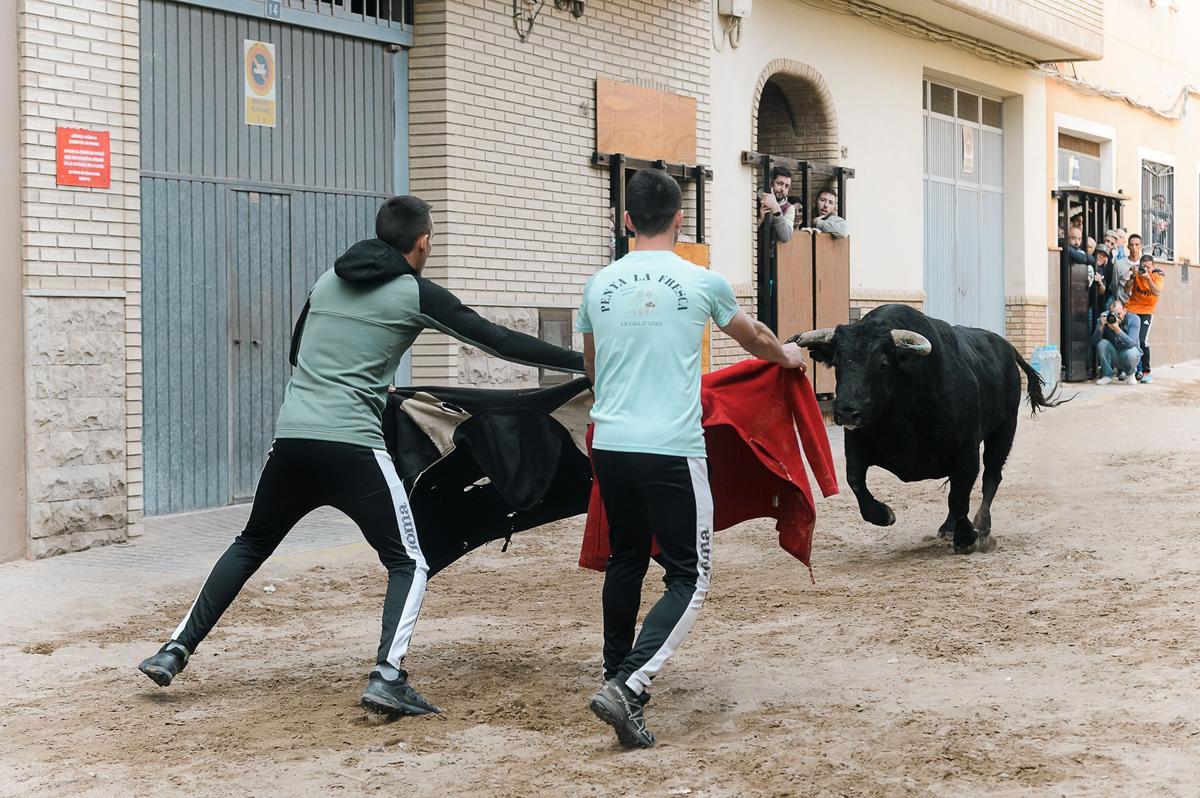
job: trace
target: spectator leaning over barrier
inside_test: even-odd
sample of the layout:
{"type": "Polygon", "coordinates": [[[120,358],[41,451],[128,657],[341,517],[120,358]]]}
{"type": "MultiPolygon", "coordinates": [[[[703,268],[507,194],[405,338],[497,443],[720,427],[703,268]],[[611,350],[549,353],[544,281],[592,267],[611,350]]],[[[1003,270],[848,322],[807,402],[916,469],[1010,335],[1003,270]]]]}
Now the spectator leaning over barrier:
{"type": "Polygon", "coordinates": [[[777,241],[786,242],[790,240],[795,222],[796,208],[788,202],[787,197],[791,187],[792,179],[791,173],[786,167],[776,166],[770,171],[771,191],[761,193],[759,197],[759,212],[758,223],[761,227],[770,217],[777,241]]]}
{"type": "Polygon", "coordinates": [[[1131,233],[1128,237],[1128,257],[1117,260],[1114,266],[1114,280],[1110,288],[1110,295],[1124,303],[1129,301],[1129,283],[1132,276],[1137,270],[1142,254],[1142,240],[1140,235],[1131,233]]]}
{"type": "Polygon", "coordinates": [[[1141,256],[1138,270],[1131,275],[1125,289],[1130,296],[1127,306],[1129,312],[1138,316],[1140,320],[1139,343],[1142,354],[1138,370],[1138,379],[1144,383],[1152,383],[1151,371],[1150,350],[1148,339],[1154,311],[1161,294],[1165,279],[1165,272],[1156,266],[1152,255],[1145,254],[1141,256]]]}
{"type": "Polygon", "coordinates": [[[1096,382],[1100,385],[1110,384],[1115,376],[1120,379],[1122,374],[1129,385],[1137,384],[1135,373],[1141,354],[1138,344],[1140,320],[1136,315],[1127,312],[1121,300],[1112,300],[1107,313],[1098,318],[1091,342],[1096,349],[1102,376],[1096,382]]]}
{"type": "Polygon", "coordinates": [[[1074,263],[1084,263],[1094,266],[1094,258],[1082,249],[1083,239],[1082,229],[1078,227],[1071,227],[1068,232],[1068,237],[1065,243],[1069,259],[1074,263]]]}
{"type": "Polygon", "coordinates": [[[848,222],[837,214],[838,204],[838,195],[834,189],[826,188],[819,192],[816,199],[817,216],[813,220],[811,229],[827,233],[839,238],[844,238],[848,236],[848,222]]]}

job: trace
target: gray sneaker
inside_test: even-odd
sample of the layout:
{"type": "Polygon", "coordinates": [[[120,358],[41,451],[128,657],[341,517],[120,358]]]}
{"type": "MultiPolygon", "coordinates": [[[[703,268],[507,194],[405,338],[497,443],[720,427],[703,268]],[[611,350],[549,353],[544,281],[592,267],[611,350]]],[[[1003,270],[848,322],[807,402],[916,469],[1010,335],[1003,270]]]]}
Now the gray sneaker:
{"type": "Polygon", "coordinates": [[[613,727],[621,745],[625,747],[649,748],[655,746],[655,737],[646,727],[643,712],[643,705],[638,695],[615,678],[606,682],[590,700],[589,706],[599,719],[613,727]]]}

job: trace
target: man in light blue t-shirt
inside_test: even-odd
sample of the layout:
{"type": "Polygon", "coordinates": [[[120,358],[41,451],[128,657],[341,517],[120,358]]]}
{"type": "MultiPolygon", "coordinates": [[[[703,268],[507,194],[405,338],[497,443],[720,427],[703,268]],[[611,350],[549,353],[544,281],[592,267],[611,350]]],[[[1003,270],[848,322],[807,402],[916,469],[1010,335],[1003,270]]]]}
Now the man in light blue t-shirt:
{"type": "Polygon", "coordinates": [[[584,334],[585,365],[595,390],[592,462],[609,524],[611,549],[603,591],[605,685],[590,700],[592,711],[615,728],[619,741],[627,747],[651,747],[656,740],[646,727],[642,708],[649,697],[646,689],[692,626],[707,592],[710,580],[713,512],[701,418],[701,343],[709,319],[751,354],[787,367],[804,369],[803,355],[794,344],[782,345],[769,328],[740,311],[728,280],[716,273],[691,264],[672,252],[682,225],[681,194],[678,184],[664,172],[645,168],[628,181],[626,226],[637,234],[637,250],[601,270],[586,283],[576,329],[584,334]],[[642,583],[648,568],[652,540],[658,543],[666,591],[646,617],[636,643],[634,639],[642,583]]]}

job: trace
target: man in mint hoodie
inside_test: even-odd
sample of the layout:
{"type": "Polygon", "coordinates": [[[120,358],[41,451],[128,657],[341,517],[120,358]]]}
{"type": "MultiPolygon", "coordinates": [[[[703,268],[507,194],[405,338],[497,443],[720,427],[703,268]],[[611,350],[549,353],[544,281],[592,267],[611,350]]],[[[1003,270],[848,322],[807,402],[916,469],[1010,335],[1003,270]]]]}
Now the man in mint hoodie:
{"type": "Polygon", "coordinates": [[[293,339],[293,370],[278,417],[274,441],[261,474],[247,526],[218,561],[192,606],[159,652],[141,663],[139,669],[162,687],[170,684],[246,583],[299,520],[319,506],[333,506],[355,521],[389,573],[379,649],[361,704],[370,711],[393,715],[417,715],[439,711],[412,687],[402,666],[425,593],[427,570],[405,490],[385,446],[381,425],[389,385],[402,357],[423,329],[434,328],[512,362],[582,373],[582,355],[493,324],[462,303],[447,290],[420,275],[431,252],[433,229],[430,205],[413,196],[387,199],[376,216],[376,238],[355,243],[314,285],[293,339]]]}

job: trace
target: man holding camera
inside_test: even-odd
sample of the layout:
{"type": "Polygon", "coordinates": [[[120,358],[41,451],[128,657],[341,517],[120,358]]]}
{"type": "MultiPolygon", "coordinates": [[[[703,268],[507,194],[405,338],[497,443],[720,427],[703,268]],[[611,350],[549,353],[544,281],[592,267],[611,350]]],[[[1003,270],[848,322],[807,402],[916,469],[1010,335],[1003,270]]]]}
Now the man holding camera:
{"type": "Polygon", "coordinates": [[[1131,385],[1137,384],[1135,373],[1141,354],[1138,343],[1140,323],[1139,317],[1127,311],[1124,303],[1119,300],[1114,300],[1110,303],[1108,312],[1100,317],[1092,337],[1092,343],[1096,348],[1102,376],[1095,382],[1099,385],[1107,385],[1122,372],[1126,374],[1125,381],[1131,385]]]}
{"type": "Polygon", "coordinates": [[[758,223],[761,227],[769,219],[778,242],[787,242],[791,239],[796,216],[796,207],[788,202],[788,196],[792,181],[792,174],[786,167],[776,166],[770,171],[771,191],[761,193],[759,197],[759,210],[758,223]]]}
{"type": "Polygon", "coordinates": [[[1100,244],[1096,248],[1093,256],[1095,263],[1091,273],[1091,279],[1089,285],[1089,325],[1106,313],[1110,298],[1110,287],[1113,282],[1114,265],[1111,261],[1111,256],[1109,248],[1106,244],[1100,244]]]}
{"type": "Polygon", "coordinates": [[[1127,285],[1137,269],[1143,253],[1141,236],[1135,233],[1127,237],[1128,248],[1126,257],[1115,260],[1114,280],[1109,289],[1112,296],[1125,304],[1130,300],[1127,285]]]}
{"type": "Polygon", "coordinates": [[[1142,353],[1137,376],[1142,383],[1152,383],[1150,355],[1148,336],[1153,316],[1165,279],[1165,272],[1156,266],[1152,254],[1143,254],[1136,272],[1131,274],[1125,286],[1125,291],[1129,296],[1127,307],[1130,314],[1135,314],[1140,318],[1139,343],[1142,353]]]}

